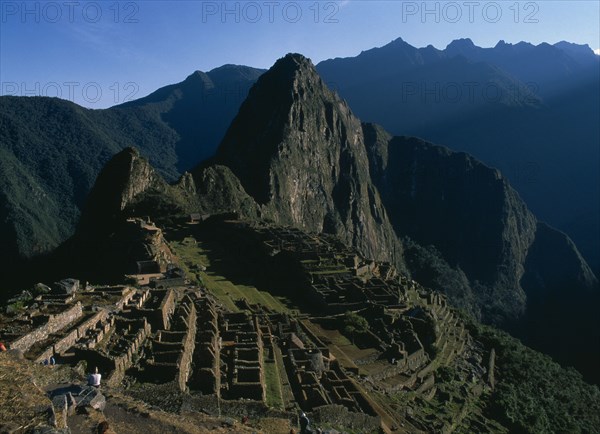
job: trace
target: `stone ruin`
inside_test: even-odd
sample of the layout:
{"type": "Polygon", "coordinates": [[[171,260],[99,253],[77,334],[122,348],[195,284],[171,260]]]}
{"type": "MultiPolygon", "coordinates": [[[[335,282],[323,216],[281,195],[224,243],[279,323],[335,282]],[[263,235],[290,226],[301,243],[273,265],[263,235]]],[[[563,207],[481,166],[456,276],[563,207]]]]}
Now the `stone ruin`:
{"type": "Polygon", "coordinates": [[[187,384],[190,374],[191,364],[195,346],[197,317],[195,303],[190,295],[186,294],[180,302],[173,319],[173,325],[168,329],[158,330],[151,342],[151,348],[144,364],[144,377],[154,382],[163,383],[169,382],[174,380],[182,391],[187,391],[187,384]]]}
{"type": "Polygon", "coordinates": [[[264,401],[266,396],[263,368],[263,352],[262,331],[258,326],[257,319],[247,313],[231,313],[223,315],[220,338],[221,346],[221,359],[225,362],[227,382],[222,385],[222,396],[229,399],[238,399],[242,398],[260,401],[264,401]]]}
{"type": "Polygon", "coordinates": [[[271,324],[276,324],[275,333],[284,356],[284,362],[286,370],[294,396],[302,409],[306,411],[310,411],[322,406],[341,405],[354,412],[363,413],[378,418],[378,413],[374,408],[369,397],[361,391],[354,381],[345,372],[325,344],[299,321],[284,315],[273,315],[267,319],[271,324]]]}
{"type": "MultiPolygon", "coordinates": [[[[440,294],[428,291],[404,276],[399,276],[390,264],[363,260],[353,251],[334,238],[328,236],[307,234],[296,229],[257,225],[250,229],[258,233],[261,245],[259,250],[269,257],[274,258],[285,255],[286,265],[300,271],[292,276],[296,293],[308,298],[326,316],[338,315],[348,311],[361,312],[371,326],[369,341],[380,351],[380,356],[390,364],[368,379],[387,391],[411,390],[431,396],[435,391],[435,379],[433,373],[433,359],[447,364],[457,355],[463,352],[468,341],[468,335],[460,322],[448,307],[446,298],[440,294]],[[408,297],[409,293],[418,295],[418,303],[408,297]]],[[[315,384],[309,393],[315,396],[309,402],[324,402],[322,391],[305,369],[303,384],[315,384]]],[[[302,361],[306,360],[305,350],[299,348],[291,350],[290,359],[302,361]]],[[[358,374],[360,368],[347,364],[343,369],[358,374]]],[[[302,403],[304,394],[299,394],[298,399],[302,403]]],[[[296,334],[295,339],[306,334],[296,334]]]]}
{"type": "Polygon", "coordinates": [[[195,349],[193,356],[193,362],[194,368],[189,383],[190,389],[206,395],[215,395],[220,399],[221,379],[221,363],[220,352],[222,340],[219,329],[219,316],[216,305],[212,298],[207,296],[196,300],[197,320],[197,327],[195,349]]]}
{"type": "MultiPolygon", "coordinates": [[[[469,340],[468,334],[442,295],[426,291],[408,278],[398,275],[392,266],[365,260],[334,238],[306,234],[298,230],[268,227],[252,228],[258,239],[257,253],[267,263],[282,256],[298,270],[290,275],[296,291],[309,298],[323,321],[336,322],[348,311],[357,312],[370,322],[366,337],[372,350],[366,358],[352,362],[336,357],[330,344],[311,325],[312,317],[294,317],[242,300],[238,302],[239,313],[226,310],[206,289],[189,286],[181,270],[171,267],[142,287],[117,286],[93,287],[66,280],[38,297],[35,306],[11,320],[0,323],[0,339],[23,352],[27,358],[39,362],[55,357],[59,362],[76,364],[85,359],[89,370],[97,366],[108,385],[119,385],[127,374],[136,377],[139,381],[158,384],[172,383],[180,391],[227,401],[251,401],[266,405],[269,382],[278,382],[284,407],[313,412],[346,411],[373,426],[389,423],[389,414],[366,393],[372,388],[389,393],[405,390],[415,392],[426,398],[436,392],[434,365],[449,362],[462,353],[469,340]],[[379,367],[365,376],[364,365],[379,367]],[[277,373],[278,377],[269,379],[266,372],[277,373]]],[[[154,265],[139,263],[140,269],[155,271],[154,265]]],[[[488,383],[493,384],[493,376],[488,376],[488,383]]]]}

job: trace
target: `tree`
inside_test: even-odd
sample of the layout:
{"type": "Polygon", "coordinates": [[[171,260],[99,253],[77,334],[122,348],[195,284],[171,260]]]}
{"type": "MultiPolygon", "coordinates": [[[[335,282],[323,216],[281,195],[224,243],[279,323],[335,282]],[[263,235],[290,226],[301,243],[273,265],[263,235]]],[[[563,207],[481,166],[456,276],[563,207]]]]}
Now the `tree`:
{"type": "Polygon", "coordinates": [[[348,311],[344,315],[344,320],[343,318],[344,326],[344,333],[351,336],[352,342],[354,344],[355,333],[365,333],[369,328],[369,324],[365,318],[353,312],[348,311]]]}

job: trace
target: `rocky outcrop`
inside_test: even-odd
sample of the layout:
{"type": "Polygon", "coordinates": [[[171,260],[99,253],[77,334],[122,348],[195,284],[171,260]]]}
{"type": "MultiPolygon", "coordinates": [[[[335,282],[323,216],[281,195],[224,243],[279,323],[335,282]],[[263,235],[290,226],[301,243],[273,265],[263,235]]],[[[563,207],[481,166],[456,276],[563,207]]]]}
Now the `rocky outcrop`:
{"type": "Polygon", "coordinates": [[[280,224],[292,225],[308,231],[333,233],[368,257],[390,261],[402,267],[401,247],[390,224],[378,193],[370,178],[368,161],[360,122],[352,113],[346,103],[330,90],[317,74],[311,61],[298,54],[290,54],[280,60],[257,81],[227,133],[217,153],[216,162],[228,167],[239,179],[243,188],[260,206],[262,215],[280,224]]]}
{"type": "Polygon", "coordinates": [[[184,174],[180,180],[172,185],[168,184],[136,149],[128,148],[114,156],[101,172],[90,194],[79,225],[75,234],[58,248],[50,260],[63,265],[68,264],[68,269],[76,270],[76,275],[84,280],[110,283],[121,280],[125,274],[138,274],[143,264],[152,263],[163,272],[174,260],[160,228],[156,227],[148,218],[185,214],[197,209],[196,190],[194,181],[190,174],[184,174]],[[143,218],[129,218],[136,216],[143,218]]]}
{"type": "Polygon", "coordinates": [[[150,189],[165,190],[168,184],[156,173],[147,160],[141,157],[138,150],[133,148],[127,148],[113,157],[100,173],[89,196],[79,225],[78,232],[84,231],[93,232],[103,228],[109,228],[120,221],[123,212],[137,197],[150,189]]]}
{"type": "Polygon", "coordinates": [[[503,313],[516,318],[525,311],[526,296],[519,283],[524,271],[524,265],[528,249],[535,237],[536,219],[499,172],[486,166],[464,153],[459,153],[412,138],[398,137],[391,138],[375,126],[365,125],[374,182],[379,189],[395,229],[400,235],[409,237],[417,243],[425,246],[434,244],[451,267],[462,270],[473,284],[481,285],[486,291],[478,290],[482,309],[499,309],[503,313]]]}
{"type": "Polygon", "coordinates": [[[243,218],[253,219],[260,217],[260,208],[254,200],[246,193],[239,180],[231,171],[228,167],[219,165],[215,165],[196,170],[195,175],[195,182],[197,186],[197,193],[200,210],[205,214],[217,214],[223,212],[234,212],[243,218]]]}
{"type": "Polygon", "coordinates": [[[156,171],[145,158],[140,155],[139,151],[133,148],[127,148],[114,156],[100,173],[86,203],[76,235],[82,237],[104,235],[111,232],[127,215],[149,215],[169,213],[174,214],[194,208],[196,191],[194,180],[189,173],[184,174],[178,182],[170,186],[156,171]]]}
{"type": "MultiPolygon", "coordinates": [[[[466,276],[477,305],[475,311],[488,321],[514,320],[523,316],[528,308],[528,299],[535,291],[551,289],[560,291],[566,288],[582,291],[592,291],[597,285],[596,278],[569,238],[560,232],[538,222],[516,192],[498,171],[487,166],[465,153],[460,153],[413,138],[391,136],[378,126],[365,123],[364,127],[373,180],[379,190],[395,230],[402,237],[407,237],[421,246],[433,246],[440,255],[439,261],[466,276]]],[[[465,282],[456,275],[451,280],[463,286],[465,282]]],[[[457,298],[464,297],[464,290],[457,292],[457,298]]]]}

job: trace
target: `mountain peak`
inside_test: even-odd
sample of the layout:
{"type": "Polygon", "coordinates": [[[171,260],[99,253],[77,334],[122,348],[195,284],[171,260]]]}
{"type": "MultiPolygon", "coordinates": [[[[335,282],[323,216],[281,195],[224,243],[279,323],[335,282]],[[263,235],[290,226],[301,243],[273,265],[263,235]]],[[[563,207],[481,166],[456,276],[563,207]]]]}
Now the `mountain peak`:
{"type": "Polygon", "coordinates": [[[476,47],[472,40],[469,38],[462,38],[454,40],[449,44],[447,45],[446,49],[452,48],[456,49],[458,48],[463,49],[467,48],[470,49],[476,47]]]}
{"type": "Polygon", "coordinates": [[[389,45],[410,45],[400,37],[397,38],[391,41],[389,45]]]}
{"type": "Polygon", "coordinates": [[[185,85],[192,85],[192,86],[200,84],[202,86],[207,86],[212,87],[213,85],[212,81],[206,73],[199,70],[196,70],[185,79],[183,83],[185,85]]]}
{"type": "MultiPolygon", "coordinates": [[[[291,53],[280,59],[264,74],[260,78],[251,90],[247,99],[242,105],[238,113],[218,150],[217,157],[221,163],[230,167],[239,178],[249,194],[260,203],[266,203],[269,199],[270,181],[268,175],[264,170],[273,156],[277,154],[286,131],[290,129],[304,131],[305,116],[325,100],[334,105],[334,96],[325,86],[311,61],[302,55],[291,53]],[[261,180],[256,176],[257,172],[265,176],[261,180]]],[[[320,111],[314,114],[316,123],[323,113],[320,111]]]]}
{"type": "Polygon", "coordinates": [[[248,66],[235,64],[224,64],[209,71],[209,73],[211,73],[224,70],[233,70],[249,68],[248,66]]]}
{"type": "Polygon", "coordinates": [[[216,85],[222,84],[231,86],[231,83],[250,82],[254,82],[266,71],[262,69],[258,69],[242,65],[230,64],[226,64],[211,70],[207,74],[216,85]]]}
{"type": "Polygon", "coordinates": [[[137,196],[153,186],[164,183],[147,161],[136,148],[128,147],[116,154],[105,166],[98,176],[97,180],[88,197],[87,203],[82,214],[78,230],[89,233],[102,233],[111,229],[115,223],[119,221],[122,212],[137,196]]]}
{"type": "Polygon", "coordinates": [[[394,235],[378,195],[369,178],[369,168],[360,121],[352,114],[346,103],[326,86],[310,60],[300,54],[289,54],[277,61],[273,67],[258,80],[231,125],[218,150],[215,162],[229,168],[238,179],[245,192],[260,206],[262,215],[280,224],[296,226],[311,232],[324,232],[337,234],[344,242],[355,246],[367,256],[401,264],[401,248],[394,235]]]}
{"type": "Polygon", "coordinates": [[[299,65],[304,64],[308,64],[312,65],[312,61],[310,59],[299,53],[288,53],[282,58],[278,60],[279,61],[275,63],[275,67],[279,62],[284,61],[292,61],[298,64],[299,65]]]}
{"type": "Polygon", "coordinates": [[[314,71],[315,68],[311,60],[307,58],[301,54],[295,53],[289,53],[282,58],[278,59],[270,71],[271,72],[279,74],[281,73],[288,74],[292,74],[297,71],[310,69],[314,71]]]}
{"type": "Polygon", "coordinates": [[[273,96],[278,99],[288,93],[290,90],[299,88],[299,82],[311,82],[315,83],[321,80],[311,60],[300,54],[294,53],[290,53],[285,56],[277,60],[276,62],[268,71],[261,75],[252,91],[255,92],[262,92],[281,93],[273,96]]]}

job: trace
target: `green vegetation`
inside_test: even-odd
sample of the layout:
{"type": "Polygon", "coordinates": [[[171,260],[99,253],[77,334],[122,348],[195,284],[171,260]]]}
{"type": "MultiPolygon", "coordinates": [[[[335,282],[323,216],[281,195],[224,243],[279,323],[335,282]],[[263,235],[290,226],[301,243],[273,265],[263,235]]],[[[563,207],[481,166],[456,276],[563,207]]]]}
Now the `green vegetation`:
{"type": "Polygon", "coordinates": [[[284,303],[268,292],[259,290],[254,286],[234,283],[226,277],[217,273],[211,265],[212,261],[218,261],[214,253],[201,243],[196,241],[192,236],[179,241],[170,241],[170,245],[176,254],[181,260],[181,264],[190,277],[199,284],[204,286],[220,300],[225,306],[233,311],[238,311],[235,301],[245,299],[251,304],[260,304],[272,310],[279,312],[288,312],[289,310],[284,303]],[[203,267],[206,271],[200,271],[203,267]]]}
{"type": "Polygon", "coordinates": [[[450,299],[455,306],[473,313],[477,311],[480,301],[476,299],[469,282],[466,276],[458,266],[455,270],[449,265],[435,246],[430,245],[426,247],[421,246],[406,236],[402,241],[405,248],[405,255],[407,264],[411,271],[413,278],[425,287],[444,292],[450,299]]]}
{"type": "Polygon", "coordinates": [[[363,317],[353,312],[346,312],[343,319],[344,327],[344,333],[351,336],[352,342],[354,344],[355,333],[361,334],[368,331],[369,327],[368,321],[363,317]]]}
{"type": "Polygon", "coordinates": [[[470,328],[475,337],[484,343],[486,347],[496,349],[496,386],[490,400],[488,415],[509,428],[511,432],[535,433],[552,432],[587,433],[600,432],[600,391],[597,386],[593,386],[584,382],[580,374],[572,368],[564,369],[547,356],[528,348],[504,332],[485,326],[471,324],[470,328]]]}
{"type": "Polygon", "coordinates": [[[0,215],[7,223],[0,231],[0,238],[4,246],[0,255],[0,259],[12,260],[15,256],[30,257],[50,250],[72,235],[89,192],[99,172],[112,156],[127,146],[138,145],[160,173],[173,180],[178,176],[175,166],[177,160],[174,150],[177,135],[158,117],[141,124],[135,113],[87,110],[67,101],[54,98],[22,98],[2,96],[0,107],[0,215]]]}
{"type": "Polygon", "coordinates": [[[49,251],[72,235],[89,193],[99,172],[112,156],[128,146],[135,146],[168,181],[174,181],[184,172],[212,155],[249,89],[263,71],[251,68],[233,66],[218,69],[207,74],[195,73],[182,83],[160,89],[147,97],[105,110],[90,110],[58,98],[0,96],[0,217],[5,224],[0,230],[0,240],[3,245],[0,261],[10,268],[8,261],[18,256],[29,257],[49,251]],[[233,98],[226,90],[239,89],[239,98],[233,98]]]}
{"type": "Polygon", "coordinates": [[[19,300],[6,306],[5,310],[7,314],[18,314],[22,312],[25,308],[25,303],[23,300],[19,300]]]}
{"type": "Polygon", "coordinates": [[[264,366],[264,371],[266,387],[266,402],[268,406],[279,409],[283,409],[284,406],[282,396],[280,377],[278,370],[278,367],[275,361],[265,361],[264,366]]]}

